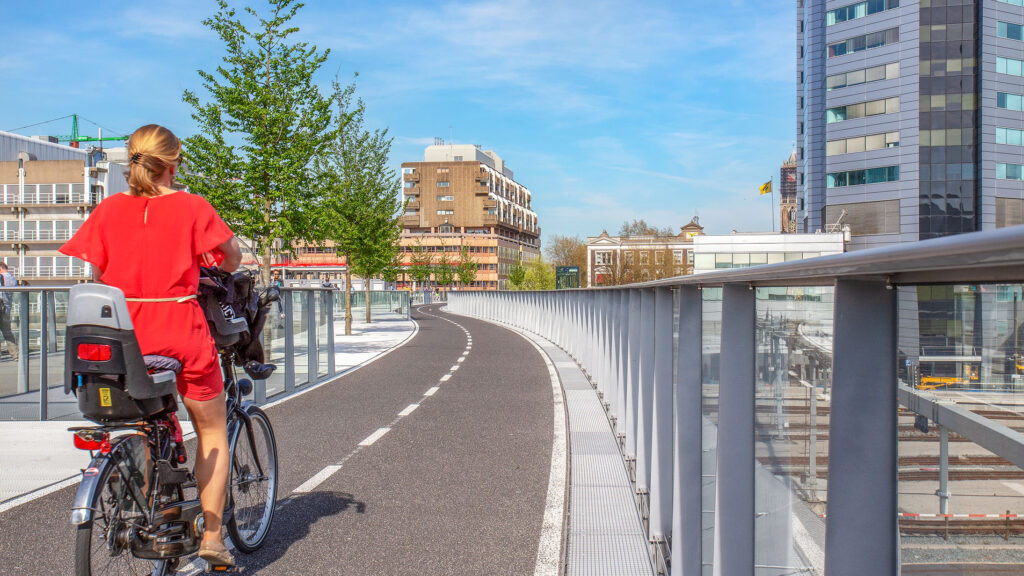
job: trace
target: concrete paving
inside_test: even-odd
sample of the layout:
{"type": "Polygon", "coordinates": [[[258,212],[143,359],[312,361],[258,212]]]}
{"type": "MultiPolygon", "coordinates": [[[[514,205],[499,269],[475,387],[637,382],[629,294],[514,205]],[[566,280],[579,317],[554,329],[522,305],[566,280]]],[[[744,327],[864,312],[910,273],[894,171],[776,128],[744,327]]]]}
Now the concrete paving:
{"type": "MultiPolygon", "coordinates": [[[[552,394],[548,370],[538,352],[518,335],[486,323],[462,317],[450,317],[430,305],[412,313],[420,325],[416,336],[381,359],[268,409],[278,442],[280,487],[278,509],[267,545],[255,554],[238,556],[246,574],[533,574],[545,509],[553,431],[552,394]]],[[[0,513],[0,574],[67,574],[72,572],[74,529],[67,524],[73,489],[69,487],[0,513]]]]}

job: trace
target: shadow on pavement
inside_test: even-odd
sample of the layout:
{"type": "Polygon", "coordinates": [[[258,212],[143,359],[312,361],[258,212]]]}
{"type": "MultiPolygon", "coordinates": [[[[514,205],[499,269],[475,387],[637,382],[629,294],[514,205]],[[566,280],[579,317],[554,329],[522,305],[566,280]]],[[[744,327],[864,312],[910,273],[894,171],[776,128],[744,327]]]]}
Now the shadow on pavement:
{"type": "MultiPolygon", "coordinates": [[[[312,492],[292,497],[289,504],[275,512],[272,529],[263,548],[252,555],[235,554],[242,574],[255,574],[280,560],[287,552],[292,545],[308,536],[312,525],[316,524],[319,519],[346,513],[366,514],[366,504],[355,499],[352,494],[341,492],[312,492]]],[[[295,566],[295,570],[301,570],[301,566],[295,566]]]]}

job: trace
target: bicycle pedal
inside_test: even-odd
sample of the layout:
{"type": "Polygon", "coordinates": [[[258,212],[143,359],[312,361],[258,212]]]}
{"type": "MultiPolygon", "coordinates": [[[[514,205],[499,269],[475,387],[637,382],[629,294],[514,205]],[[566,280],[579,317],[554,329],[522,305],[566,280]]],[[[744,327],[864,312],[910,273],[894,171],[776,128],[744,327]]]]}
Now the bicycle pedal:
{"type": "Polygon", "coordinates": [[[211,566],[208,562],[207,564],[205,573],[241,573],[242,571],[241,567],[237,565],[232,567],[222,566],[211,566]]]}

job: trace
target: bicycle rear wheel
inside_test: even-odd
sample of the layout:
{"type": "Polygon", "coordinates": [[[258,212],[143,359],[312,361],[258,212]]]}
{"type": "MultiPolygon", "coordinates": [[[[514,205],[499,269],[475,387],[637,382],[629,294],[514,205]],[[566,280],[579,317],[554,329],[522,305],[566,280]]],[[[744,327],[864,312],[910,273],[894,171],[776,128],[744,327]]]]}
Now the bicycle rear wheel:
{"type": "MultiPolygon", "coordinates": [[[[133,525],[146,525],[145,517],[128,493],[128,487],[117,465],[111,465],[105,469],[92,505],[94,518],[90,521],[78,526],[76,531],[75,576],[164,576],[169,573],[168,562],[142,559],[133,556],[128,544],[133,525]]],[[[124,441],[138,441],[132,438],[124,441]]]]}
{"type": "Polygon", "coordinates": [[[269,419],[263,411],[250,406],[247,410],[251,424],[251,430],[245,420],[239,420],[240,425],[231,442],[231,469],[229,479],[230,496],[233,507],[233,512],[227,524],[228,532],[232,541],[239,550],[246,553],[253,552],[262,546],[270,529],[275,507],[278,482],[276,441],[269,419]]]}

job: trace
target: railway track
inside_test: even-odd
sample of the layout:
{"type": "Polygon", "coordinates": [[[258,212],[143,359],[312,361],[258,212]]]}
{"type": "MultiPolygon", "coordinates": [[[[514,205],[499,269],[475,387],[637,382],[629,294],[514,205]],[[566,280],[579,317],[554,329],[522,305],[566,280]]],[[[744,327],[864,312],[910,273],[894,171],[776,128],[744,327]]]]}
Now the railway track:
{"type": "Polygon", "coordinates": [[[936,535],[969,534],[973,535],[990,534],[1006,537],[1024,534],[1024,518],[1001,518],[995,519],[981,518],[977,519],[961,518],[928,518],[900,517],[899,522],[900,533],[909,534],[932,534],[936,535]]]}

